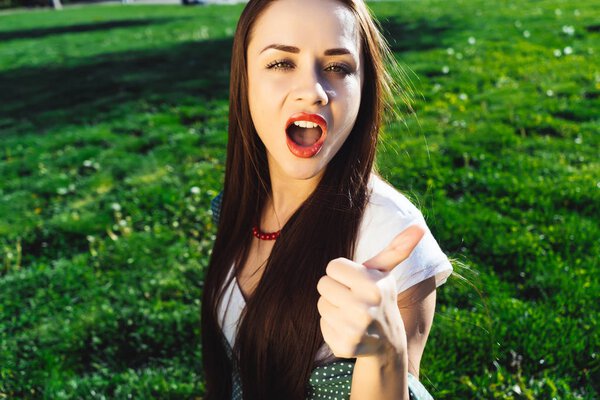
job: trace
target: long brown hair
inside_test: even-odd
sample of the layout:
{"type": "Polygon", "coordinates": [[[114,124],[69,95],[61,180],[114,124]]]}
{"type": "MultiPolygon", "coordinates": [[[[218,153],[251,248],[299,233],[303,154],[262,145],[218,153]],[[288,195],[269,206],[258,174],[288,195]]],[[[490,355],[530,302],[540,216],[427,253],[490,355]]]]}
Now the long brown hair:
{"type": "Polygon", "coordinates": [[[202,348],[207,400],[219,400],[231,398],[233,368],[239,373],[245,400],[306,399],[309,379],[317,352],[324,342],[319,326],[317,281],[324,275],[327,262],[338,257],[352,258],[359,226],[368,198],[367,184],[373,167],[377,139],[382,119],[382,111],[390,94],[389,85],[391,81],[384,65],[390,52],[363,0],[340,0],[355,16],[359,27],[364,65],[364,82],[359,113],[352,131],[343,145],[327,166],[324,174],[316,189],[282,228],[281,237],[274,245],[260,282],[247,302],[240,324],[232,357],[228,356],[226,341],[218,322],[218,306],[223,296],[223,289],[229,270],[234,266],[236,274],[244,264],[251,244],[251,227],[255,224],[270,191],[269,173],[265,148],[257,134],[251,118],[248,102],[247,49],[253,23],[273,0],[250,0],[240,17],[234,38],[231,63],[229,133],[223,198],[217,235],[205,280],[202,304],[202,348]]]}

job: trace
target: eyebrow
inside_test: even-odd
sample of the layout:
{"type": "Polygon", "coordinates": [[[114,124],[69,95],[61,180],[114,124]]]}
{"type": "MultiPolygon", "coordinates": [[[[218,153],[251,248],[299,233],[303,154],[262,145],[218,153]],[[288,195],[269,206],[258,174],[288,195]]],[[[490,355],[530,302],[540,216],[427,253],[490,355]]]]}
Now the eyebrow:
{"type": "Polygon", "coordinates": [[[344,48],[333,48],[335,49],[330,49],[326,50],[324,54],[328,56],[337,55],[342,55],[351,54],[351,53],[348,49],[344,48]]]}
{"type": "MultiPolygon", "coordinates": [[[[263,49],[259,54],[260,54],[269,49],[273,49],[277,50],[296,54],[300,53],[300,49],[296,47],[280,44],[271,44],[263,49]]],[[[334,49],[328,49],[323,53],[327,56],[343,55],[350,54],[352,53],[346,48],[332,48],[334,49]]]]}
{"type": "Polygon", "coordinates": [[[275,49],[281,51],[293,53],[299,53],[300,49],[296,47],[292,46],[285,45],[279,44],[271,44],[263,49],[260,53],[262,53],[267,50],[270,49],[275,49]]]}

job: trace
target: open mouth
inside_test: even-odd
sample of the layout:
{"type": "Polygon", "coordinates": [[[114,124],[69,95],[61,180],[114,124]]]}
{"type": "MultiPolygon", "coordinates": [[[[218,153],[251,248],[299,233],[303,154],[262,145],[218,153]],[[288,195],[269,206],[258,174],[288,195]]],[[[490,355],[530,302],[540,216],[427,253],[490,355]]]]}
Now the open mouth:
{"type": "Polygon", "coordinates": [[[309,158],[315,156],[321,149],[324,143],[327,133],[327,124],[324,118],[317,114],[299,113],[294,115],[287,121],[286,128],[287,144],[290,151],[295,155],[302,158],[309,158]]]}

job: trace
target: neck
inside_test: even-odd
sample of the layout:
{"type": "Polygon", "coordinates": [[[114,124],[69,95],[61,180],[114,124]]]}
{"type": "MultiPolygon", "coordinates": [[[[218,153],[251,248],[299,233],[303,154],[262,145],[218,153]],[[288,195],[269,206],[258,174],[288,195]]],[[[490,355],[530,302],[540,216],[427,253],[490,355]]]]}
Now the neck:
{"type": "Polygon", "coordinates": [[[309,179],[295,179],[288,177],[284,177],[274,171],[270,171],[271,189],[271,196],[267,200],[263,212],[262,224],[261,228],[266,231],[275,231],[281,229],[293,214],[314,191],[323,176],[323,172],[309,179]]]}

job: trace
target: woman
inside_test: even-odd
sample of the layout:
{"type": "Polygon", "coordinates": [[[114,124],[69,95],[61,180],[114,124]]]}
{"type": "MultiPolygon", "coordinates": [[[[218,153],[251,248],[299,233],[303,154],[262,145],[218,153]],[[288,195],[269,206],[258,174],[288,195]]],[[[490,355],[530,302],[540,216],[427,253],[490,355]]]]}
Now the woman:
{"type": "Polygon", "coordinates": [[[224,190],[216,211],[219,216],[218,231],[204,285],[202,312],[203,358],[208,399],[275,399],[335,398],[368,399],[403,399],[415,394],[420,361],[433,317],[436,286],[444,282],[452,268],[427,228],[420,212],[404,197],[372,173],[384,99],[389,98],[389,78],[384,68],[384,59],[390,54],[362,0],[250,0],[240,18],[234,39],[231,72],[229,135],[224,190]]]}

